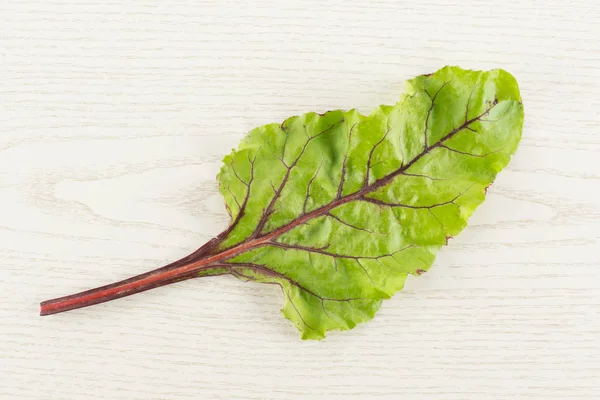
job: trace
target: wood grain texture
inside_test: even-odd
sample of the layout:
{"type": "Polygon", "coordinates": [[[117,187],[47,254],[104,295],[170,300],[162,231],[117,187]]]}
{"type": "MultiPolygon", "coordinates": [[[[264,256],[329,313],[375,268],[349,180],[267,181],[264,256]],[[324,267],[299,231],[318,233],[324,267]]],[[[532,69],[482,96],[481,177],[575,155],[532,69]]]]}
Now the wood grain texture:
{"type": "Polygon", "coordinates": [[[595,1],[410,1],[191,1],[8,0],[0,4],[0,399],[302,399],[306,398],[463,399],[597,399],[600,388],[600,143],[600,68],[600,4],[595,1]],[[38,302],[122,279],[184,256],[227,226],[228,218],[214,180],[222,157],[253,127],[307,111],[357,107],[363,112],[398,99],[405,79],[449,64],[470,68],[506,68],[520,81],[526,116],[523,142],[516,156],[496,182],[466,230],[443,250],[429,274],[409,280],[406,289],[385,303],[374,320],[346,333],[334,332],[323,342],[301,342],[293,326],[280,315],[281,293],[271,285],[245,284],[230,277],[192,280],[94,307],[45,318],[38,317],[38,302]]]}

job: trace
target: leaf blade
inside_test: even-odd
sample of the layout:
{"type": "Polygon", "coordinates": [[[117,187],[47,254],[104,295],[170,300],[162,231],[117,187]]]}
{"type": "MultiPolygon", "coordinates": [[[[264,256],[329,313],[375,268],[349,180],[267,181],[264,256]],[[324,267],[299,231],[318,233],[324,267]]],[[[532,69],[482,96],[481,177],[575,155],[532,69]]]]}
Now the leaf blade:
{"type": "Polygon", "coordinates": [[[280,125],[270,124],[253,130],[236,151],[226,157],[219,176],[220,188],[234,221],[221,245],[221,251],[243,243],[257,243],[226,262],[245,268],[246,274],[236,276],[261,282],[280,284],[285,294],[284,315],[298,327],[304,338],[322,338],[327,330],[350,328],[373,317],[381,301],[401,289],[408,274],[420,274],[431,266],[439,248],[464,228],[470,215],[483,200],[485,189],[509,161],[519,142],[523,123],[523,110],[516,80],[504,70],[468,71],[455,67],[446,67],[431,75],[418,77],[408,82],[407,92],[395,106],[379,106],[368,116],[360,115],[356,110],[328,112],[322,115],[310,113],[290,118],[280,125]],[[246,193],[244,202],[239,201],[241,193],[246,193]]]}

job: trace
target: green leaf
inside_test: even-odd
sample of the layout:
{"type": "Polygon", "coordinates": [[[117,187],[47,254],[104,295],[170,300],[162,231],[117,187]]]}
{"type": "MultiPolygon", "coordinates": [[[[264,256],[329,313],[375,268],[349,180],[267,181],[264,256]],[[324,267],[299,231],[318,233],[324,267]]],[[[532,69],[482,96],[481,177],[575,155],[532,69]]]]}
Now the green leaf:
{"type": "Polygon", "coordinates": [[[402,288],[408,274],[420,274],[430,267],[440,247],[464,228],[470,215],[484,199],[486,189],[499,171],[507,165],[519,142],[523,123],[523,110],[516,80],[504,70],[470,71],[448,66],[433,74],[416,77],[408,82],[407,91],[396,105],[378,107],[367,117],[356,111],[331,111],[324,114],[309,113],[289,118],[281,124],[270,124],[252,130],[236,150],[226,157],[218,177],[220,188],[233,222],[221,237],[217,252],[243,248],[220,263],[234,275],[245,280],[280,284],[285,296],[284,315],[296,325],[304,339],[321,339],[329,329],[349,329],[372,318],[384,300],[402,288]]]}
{"type": "Polygon", "coordinates": [[[280,285],[286,298],[282,313],[295,324],[304,339],[322,339],[327,331],[349,329],[374,317],[382,302],[402,288],[408,274],[419,275],[428,270],[441,246],[465,227],[469,217],[484,198],[486,190],[500,170],[507,165],[519,142],[523,123],[523,109],[516,80],[504,70],[470,71],[447,66],[433,74],[419,76],[409,81],[406,92],[395,105],[377,107],[368,117],[355,110],[309,113],[252,130],[234,152],[224,158],[224,164],[218,176],[219,186],[232,221],[228,229],[190,255],[166,266],[126,280],[76,294],[43,302],[40,315],[48,315],[96,304],[194,277],[230,274],[243,280],[280,285]]]}

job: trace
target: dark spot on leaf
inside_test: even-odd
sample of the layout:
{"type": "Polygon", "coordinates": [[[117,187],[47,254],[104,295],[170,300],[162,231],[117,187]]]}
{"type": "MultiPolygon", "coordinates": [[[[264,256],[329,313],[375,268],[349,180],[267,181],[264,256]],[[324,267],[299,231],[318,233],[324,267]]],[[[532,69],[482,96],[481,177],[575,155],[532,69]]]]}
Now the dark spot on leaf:
{"type": "Polygon", "coordinates": [[[414,272],[418,275],[421,275],[425,273],[426,271],[422,269],[418,269],[414,272]]]}

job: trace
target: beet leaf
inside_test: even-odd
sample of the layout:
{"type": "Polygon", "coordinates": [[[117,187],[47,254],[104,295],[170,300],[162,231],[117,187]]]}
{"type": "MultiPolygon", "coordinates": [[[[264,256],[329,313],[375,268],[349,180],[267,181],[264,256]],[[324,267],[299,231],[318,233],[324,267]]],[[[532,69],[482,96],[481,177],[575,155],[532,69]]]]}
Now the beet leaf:
{"type": "Polygon", "coordinates": [[[328,330],[346,330],[373,318],[381,303],[403,287],[407,274],[419,275],[428,270],[441,246],[463,229],[498,172],[506,166],[519,143],[524,115],[517,83],[510,74],[500,69],[485,72],[446,67],[432,74],[419,76],[407,82],[407,91],[396,105],[381,105],[366,117],[355,110],[305,114],[289,118],[280,124],[270,124],[253,129],[235,151],[225,157],[217,180],[232,222],[226,230],[186,258],[156,270],[113,284],[41,303],[41,315],[48,315],[104,302],[175,282],[196,277],[229,274],[245,281],[279,284],[286,298],[282,313],[295,324],[304,339],[322,339],[328,330]]]}

